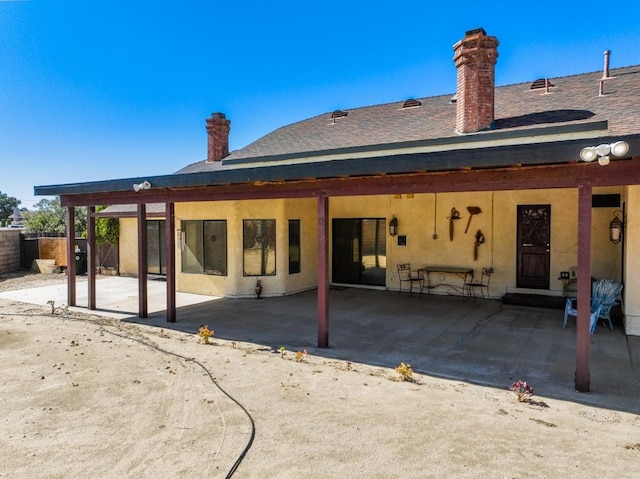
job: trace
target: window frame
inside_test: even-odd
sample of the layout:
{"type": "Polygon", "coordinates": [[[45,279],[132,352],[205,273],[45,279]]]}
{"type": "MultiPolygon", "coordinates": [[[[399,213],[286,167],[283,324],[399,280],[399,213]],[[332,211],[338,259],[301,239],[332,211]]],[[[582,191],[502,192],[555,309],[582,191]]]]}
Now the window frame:
{"type": "MultiPolygon", "coordinates": [[[[186,274],[197,274],[215,276],[228,276],[228,240],[227,219],[206,219],[204,220],[181,220],[181,249],[182,253],[181,264],[181,273],[186,274]],[[223,228],[224,238],[221,248],[224,250],[218,253],[223,262],[220,269],[206,268],[208,259],[210,255],[216,255],[212,251],[212,246],[207,247],[208,242],[204,232],[208,229],[204,225],[219,225],[223,228]],[[187,235],[190,226],[195,226],[195,233],[197,236],[195,246],[195,254],[188,245],[191,239],[187,235]],[[195,260],[194,265],[189,270],[185,270],[185,262],[187,258],[186,251],[189,247],[189,252],[195,260]]],[[[218,240],[217,235],[210,235],[209,240],[214,242],[218,240]]]]}
{"type": "Polygon", "coordinates": [[[275,219],[243,219],[242,228],[242,259],[243,277],[249,277],[274,276],[277,274],[277,224],[275,219]],[[249,268],[255,263],[256,252],[261,252],[258,259],[259,269],[259,273],[249,268]]]}
{"type": "Polygon", "coordinates": [[[297,274],[301,273],[301,269],[302,263],[301,258],[302,254],[301,247],[301,238],[302,234],[301,229],[301,219],[288,219],[288,266],[289,274],[297,274]],[[292,249],[297,249],[297,261],[292,258],[292,249]],[[295,226],[292,231],[292,225],[296,225],[295,226]]]}

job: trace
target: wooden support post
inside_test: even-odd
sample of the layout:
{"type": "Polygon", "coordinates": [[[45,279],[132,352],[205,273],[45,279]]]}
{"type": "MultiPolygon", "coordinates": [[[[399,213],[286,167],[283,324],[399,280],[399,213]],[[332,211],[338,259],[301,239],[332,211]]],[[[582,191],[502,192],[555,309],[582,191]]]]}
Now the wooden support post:
{"type": "Polygon", "coordinates": [[[175,224],[175,205],[172,201],[165,204],[166,215],[165,220],[165,247],[166,269],[166,308],[167,322],[173,323],[176,322],[176,283],[175,260],[175,245],[176,241],[175,224]]]}
{"type": "Polygon", "coordinates": [[[328,197],[324,194],[320,194],[317,199],[318,217],[317,222],[318,228],[317,295],[317,312],[318,334],[318,347],[325,348],[329,348],[329,302],[328,245],[328,218],[329,214],[328,201],[328,197]]]}
{"type": "Polygon", "coordinates": [[[96,310],[96,254],[97,250],[96,248],[95,207],[90,205],[87,209],[87,263],[88,285],[88,309],[92,310],[96,310]]]}
{"type": "Polygon", "coordinates": [[[67,260],[67,302],[68,306],[76,306],[76,279],[75,256],[75,223],[74,219],[75,207],[68,207],[66,210],[66,218],[67,260]]]}
{"type": "Polygon", "coordinates": [[[590,314],[591,292],[591,263],[590,259],[591,253],[592,195],[592,188],[590,184],[578,186],[578,243],[577,264],[578,270],[577,293],[577,307],[576,360],[575,389],[580,392],[590,392],[590,314]]]}
{"type": "Polygon", "coordinates": [[[146,212],[146,204],[139,204],[138,207],[137,217],[138,225],[138,282],[139,304],[139,317],[144,318],[148,317],[148,305],[147,282],[148,263],[147,258],[147,235],[146,212]]]}

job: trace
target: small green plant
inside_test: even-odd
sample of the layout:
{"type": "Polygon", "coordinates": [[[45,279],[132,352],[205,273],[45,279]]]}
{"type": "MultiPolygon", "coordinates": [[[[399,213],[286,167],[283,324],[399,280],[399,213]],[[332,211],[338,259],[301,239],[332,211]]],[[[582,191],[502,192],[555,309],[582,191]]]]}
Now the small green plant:
{"type": "Polygon", "coordinates": [[[297,351],[295,355],[295,361],[297,362],[301,362],[305,360],[308,354],[306,349],[302,351],[297,351]]]}
{"type": "Polygon", "coordinates": [[[402,362],[400,365],[395,368],[395,370],[399,375],[401,380],[404,381],[413,381],[413,371],[411,365],[407,363],[402,362]]]}
{"type": "Polygon", "coordinates": [[[534,395],[534,390],[526,381],[518,380],[511,385],[510,390],[515,392],[518,402],[523,402],[527,401],[530,397],[534,395]]]}
{"type": "Polygon", "coordinates": [[[214,335],[214,331],[209,329],[207,325],[202,325],[199,329],[197,334],[200,338],[203,344],[209,344],[209,338],[214,335]]]}
{"type": "Polygon", "coordinates": [[[286,352],[286,348],[283,346],[282,345],[279,349],[279,351],[282,359],[283,357],[284,359],[286,352]]]}

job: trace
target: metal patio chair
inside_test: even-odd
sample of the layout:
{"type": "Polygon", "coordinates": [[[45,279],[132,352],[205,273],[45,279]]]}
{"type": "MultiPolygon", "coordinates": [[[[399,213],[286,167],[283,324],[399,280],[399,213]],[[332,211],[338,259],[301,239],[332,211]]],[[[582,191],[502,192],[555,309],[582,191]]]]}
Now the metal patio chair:
{"type": "MultiPolygon", "coordinates": [[[[620,282],[610,279],[603,279],[595,281],[592,285],[590,315],[590,334],[594,333],[599,319],[606,319],[611,330],[614,331],[610,315],[612,306],[616,304],[617,300],[621,293],[623,286],[620,282]]],[[[568,316],[577,316],[577,300],[574,298],[567,298],[565,308],[563,328],[566,326],[568,316]]]]}
{"type": "Polygon", "coordinates": [[[409,283],[409,292],[411,296],[412,294],[414,282],[417,285],[420,296],[422,292],[423,275],[411,270],[410,263],[403,263],[397,265],[398,277],[400,282],[400,286],[399,293],[401,294],[403,290],[402,285],[404,283],[409,283]]]}
{"type": "Polygon", "coordinates": [[[476,290],[479,290],[480,296],[484,299],[490,299],[489,292],[489,285],[491,277],[494,271],[492,267],[484,267],[481,271],[480,279],[475,281],[472,279],[464,285],[463,296],[463,300],[467,300],[464,298],[471,298],[475,301],[477,297],[476,290]]]}

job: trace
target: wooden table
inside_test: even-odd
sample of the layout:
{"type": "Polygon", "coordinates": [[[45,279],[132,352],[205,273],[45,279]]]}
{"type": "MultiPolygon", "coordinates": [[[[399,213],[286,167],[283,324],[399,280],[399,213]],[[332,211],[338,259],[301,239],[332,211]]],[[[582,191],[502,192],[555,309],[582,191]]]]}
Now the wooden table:
{"type": "Polygon", "coordinates": [[[440,286],[448,287],[459,293],[464,297],[465,293],[465,284],[469,281],[473,279],[473,268],[446,266],[426,266],[418,269],[418,273],[423,275],[425,280],[422,287],[430,290],[440,286]],[[453,277],[455,282],[447,281],[447,277],[453,277]]]}

